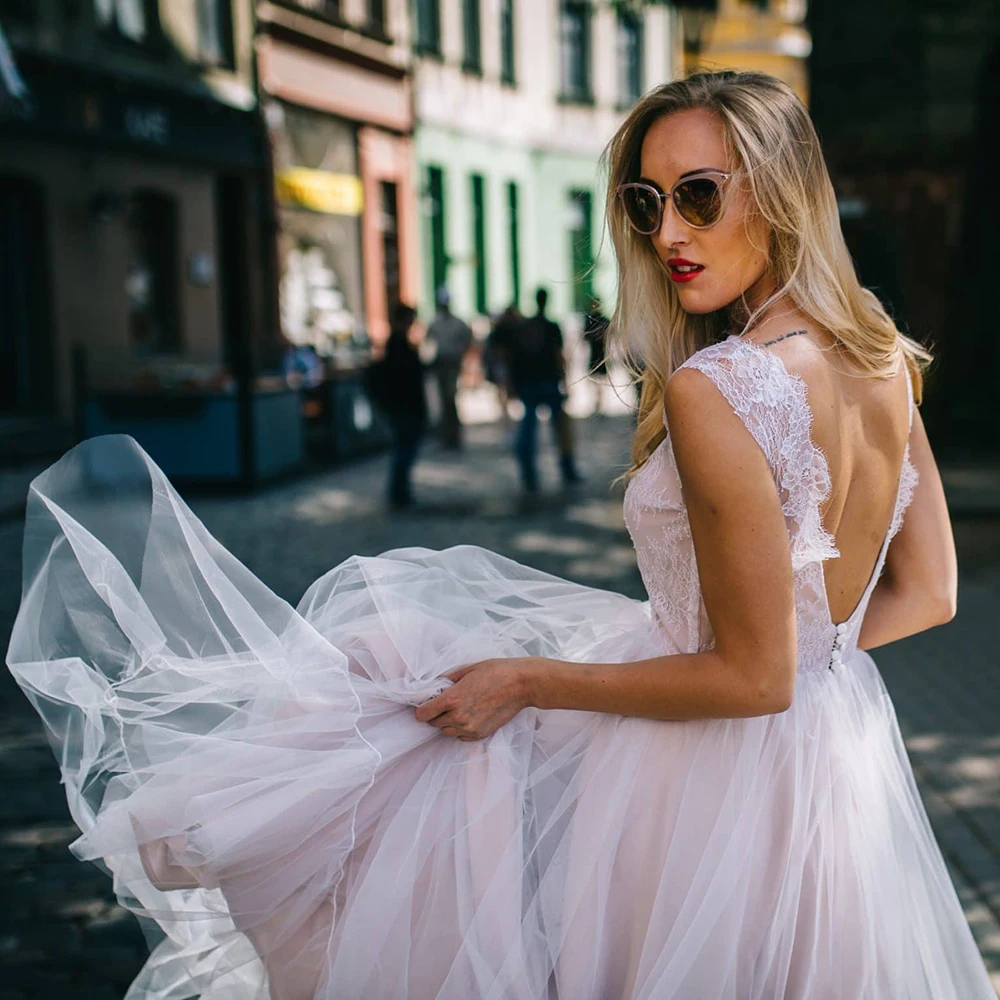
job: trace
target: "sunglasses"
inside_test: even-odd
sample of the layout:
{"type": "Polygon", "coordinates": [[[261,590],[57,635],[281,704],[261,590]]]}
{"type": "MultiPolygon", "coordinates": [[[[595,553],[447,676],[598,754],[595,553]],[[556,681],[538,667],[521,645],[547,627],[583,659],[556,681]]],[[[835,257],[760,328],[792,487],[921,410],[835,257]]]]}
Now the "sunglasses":
{"type": "Polygon", "coordinates": [[[732,176],[731,172],[712,169],[698,172],[677,181],[668,193],[664,194],[659,188],[647,182],[633,182],[620,185],[617,192],[629,223],[641,235],[651,235],[659,231],[662,224],[665,201],[672,199],[678,215],[693,228],[705,229],[717,224],[723,213],[723,185],[732,176]]]}

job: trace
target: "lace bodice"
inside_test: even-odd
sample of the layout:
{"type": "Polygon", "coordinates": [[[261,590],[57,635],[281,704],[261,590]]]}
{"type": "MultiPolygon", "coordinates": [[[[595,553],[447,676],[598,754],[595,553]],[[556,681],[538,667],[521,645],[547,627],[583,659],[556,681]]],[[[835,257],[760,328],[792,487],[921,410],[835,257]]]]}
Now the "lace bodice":
{"type": "MultiPolygon", "coordinates": [[[[889,542],[900,526],[918,477],[906,446],[893,517],[870,580],[858,606],[846,622],[832,623],[824,584],[823,561],[840,556],[834,541],[822,525],[821,506],[830,493],[831,482],[827,459],[811,438],[811,416],[804,379],[788,372],[779,356],[766,349],[734,336],[695,353],[682,367],[696,368],[712,380],[755,439],[765,455],[778,489],[789,534],[795,593],[799,671],[835,667],[854,651],[867,602],[883,567],[889,542]]],[[[624,502],[625,519],[637,553],[637,561],[665,647],[674,652],[694,652],[710,648],[714,640],[702,598],[689,523],[669,434],[629,483],[624,502]]]]}

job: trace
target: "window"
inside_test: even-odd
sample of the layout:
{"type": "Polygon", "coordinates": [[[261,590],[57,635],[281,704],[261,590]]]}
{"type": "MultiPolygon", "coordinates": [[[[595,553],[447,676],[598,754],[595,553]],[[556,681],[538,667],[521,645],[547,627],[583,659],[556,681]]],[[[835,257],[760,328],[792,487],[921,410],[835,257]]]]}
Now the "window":
{"type": "Polygon", "coordinates": [[[445,191],[443,170],[439,167],[429,166],[427,172],[427,200],[430,219],[431,255],[432,301],[436,289],[447,283],[448,258],[446,242],[445,191]]]}
{"type": "Polygon", "coordinates": [[[400,261],[398,214],[398,195],[396,183],[384,181],[380,183],[382,200],[382,227],[383,271],[387,305],[390,310],[400,299],[400,280],[401,274],[400,261]]]}
{"type": "Polygon", "coordinates": [[[462,0],[463,13],[464,47],[463,69],[477,73],[481,72],[481,56],[480,15],[479,0],[462,0]]]}
{"type": "Polygon", "coordinates": [[[514,84],[516,80],[514,26],[514,0],[500,0],[500,31],[501,53],[501,82],[507,84],[514,84]]]}
{"type": "Polygon", "coordinates": [[[156,0],[94,0],[94,9],[97,27],[103,33],[110,37],[140,45],[148,45],[157,39],[159,26],[156,0]]]}
{"type": "Polygon", "coordinates": [[[295,7],[329,21],[340,23],[341,17],[340,0],[279,0],[283,5],[295,7]]]}
{"type": "Polygon", "coordinates": [[[618,99],[621,106],[628,107],[635,103],[642,94],[642,60],[643,56],[641,16],[635,12],[619,9],[617,17],[618,99]]]}
{"type": "Polygon", "coordinates": [[[125,281],[130,341],[140,357],[149,357],[177,352],[181,345],[179,321],[180,276],[179,259],[179,214],[176,198],[156,191],[141,190],[134,193],[128,203],[126,220],[129,244],[125,281]]]}
{"type": "Polygon", "coordinates": [[[590,10],[588,5],[574,0],[564,0],[561,8],[560,27],[561,71],[561,98],[568,101],[588,102],[592,100],[590,89],[590,23],[590,10]]]}
{"type": "Polygon", "coordinates": [[[369,32],[375,35],[383,38],[387,37],[386,12],[385,0],[368,0],[367,6],[368,28],[369,32]]]}
{"type": "Polygon", "coordinates": [[[418,52],[425,54],[440,55],[440,17],[439,0],[416,0],[416,13],[417,17],[416,34],[416,47],[418,52]]]}
{"type": "Polygon", "coordinates": [[[474,174],[470,176],[471,184],[473,228],[473,249],[475,257],[475,304],[477,312],[482,315],[487,314],[487,267],[486,226],[484,196],[484,178],[480,175],[474,174]]]}
{"type": "Polygon", "coordinates": [[[519,246],[518,187],[516,182],[510,181],[507,186],[509,226],[509,239],[511,294],[511,301],[516,305],[520,306],[521,290],[519,255],[519,246]]]}
{"type": "Polygon", "coordinates": [[[570,261],[573,286],[572,293],[573,309],[581,313],[585,311],[593,295],[592,278],[593,273],[592,222],[592,196],[589,190],[574,190],[569,192],[570,234],[570,261]]]}
{"type": "Polygon", "coordinates": [[[204,64],[232,68],[234,64],[233,35],[231,0],[197,0],[197,7],[199,58],[204,64]]]}

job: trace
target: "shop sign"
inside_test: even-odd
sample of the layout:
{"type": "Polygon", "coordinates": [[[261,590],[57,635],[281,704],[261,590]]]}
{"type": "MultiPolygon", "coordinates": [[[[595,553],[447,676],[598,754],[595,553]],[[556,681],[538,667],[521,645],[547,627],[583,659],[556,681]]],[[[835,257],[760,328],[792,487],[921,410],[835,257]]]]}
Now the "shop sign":
{"type": "Polygon", "coordinates": [[[206,97],[196,97],[180,91],[150,86],[134,80],[120,79],[83,66],[63,65],[33,53],[19,54],[19,65],[30,92],[32,113],[19,116],[17,121],[3,121],[4,129],[13,128],[102,145],[122,146],[129,149],[157,150],[213,164],[229,164],[240,167],[258,165],[262,152],[254,114],[206,97]]]}
{"type": "Polygon", "coordinates": [[[161,146],[167,146],[170,141],[169,115],[165,108],[159,107],[145,107],[138,105],[129,105],[124,109],[123,121],[125,130],[129,137],[137,141],[150,143],[161,146]]]}
{"type": "Polygon", "coordinates": [[[322,171],[304,168],[288,168],[277,172],[276,177],[277,198],[282,204],[302,207],[325,214],[356,216],[361,214],[363,207],[363,190],[360,178],[354,175],[322,171]]]}

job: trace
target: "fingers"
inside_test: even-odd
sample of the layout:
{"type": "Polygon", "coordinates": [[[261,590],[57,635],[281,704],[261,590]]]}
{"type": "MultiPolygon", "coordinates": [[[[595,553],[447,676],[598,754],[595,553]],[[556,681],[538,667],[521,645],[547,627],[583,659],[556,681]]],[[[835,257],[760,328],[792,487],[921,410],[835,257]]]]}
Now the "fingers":
{"type": "Polygon", "coordinates": [[[482,736],[469,727],[465,720],[457,716],[452,712],[445,712],[429,720],[429,724],[439,729],[443,735],[468,742],[480,740],[482,736]]]}
{"type": "Polygon", "coordinates": [[[454,726],[448,726],[441,730],[442,734],[446,736],[451,737],[463,742],[476,742],[485,738],[483,735],[476,733],[461,730],[454,726]]]}
{"type": "MultiPolygon", "coordinates": [[[[443,675],[444,679],[451,678],[452,682],[426,701],[417,707],[415,715],[416,721],[428,722],[437,715],[453,707],[453,703],[446,697],[455,686],[454,681],[458,679],[453,675],[443,675]]],[[[461,674],[466,672],[471,668],[465,667],[454,673],[461,674]]]]}
{"type": "Polygon", "coordinates": [[[463,720],[459,720],[452,712],[444,712],[429,721],[430,725],[443,730],[449,727],[458,730],[463,729],[463,720]]]}
{"type": "Polygon", "coordinates": [[[447,691],[434,697],[417,707],[415,711],[415,718],[421,722],[430,722],[436,717],[449,710],[452,706],[451,701],[445,698],[447,691]]]}
{"type": "Polygon", "coordinates": [[[447,735],[455,736],[460,733],[469,734],[468,720],[462,715],[450,710],[446,710],[428,720],[419,720],[426,721],[430,725],[440,729],[447,735]]]}
{"type": "Polygon", "coordinates": [[[459,680],[473,669],[477,664],[470,664],[448,673],[442,675],[456,683],[459,680]]]}

